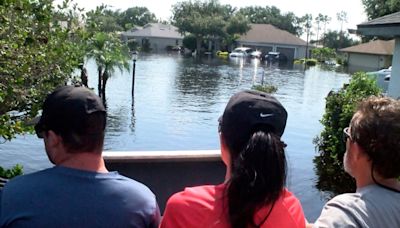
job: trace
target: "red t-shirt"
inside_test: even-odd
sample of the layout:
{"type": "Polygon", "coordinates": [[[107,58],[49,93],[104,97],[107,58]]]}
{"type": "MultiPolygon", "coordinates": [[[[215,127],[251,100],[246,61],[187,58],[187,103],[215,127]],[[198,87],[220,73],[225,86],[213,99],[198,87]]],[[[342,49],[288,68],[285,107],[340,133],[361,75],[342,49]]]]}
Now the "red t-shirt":
{"type": "MultiPolygon", "coordinates": [[[[161,224],[161,228],[177,228],[182,227],[188,228],[200,227],[198,228],[211,227],[216,227],[221,228],[230,227],[227,215],[227,200],[223,196],[226,185],[222,184],[216,186],[212,185],[187,188],[183,191],[175,194],[168,200],[161,224]]],[[[276,203],[270,215],[261,227],[298,228],[305,228],[305,217],[299,200],[285,188],[283,193],[276,203]]],[[[270,205],[266,205],[256,213],[255,218],[256,224],[260,223],[265,217],[270,209],[270,205]]]]}

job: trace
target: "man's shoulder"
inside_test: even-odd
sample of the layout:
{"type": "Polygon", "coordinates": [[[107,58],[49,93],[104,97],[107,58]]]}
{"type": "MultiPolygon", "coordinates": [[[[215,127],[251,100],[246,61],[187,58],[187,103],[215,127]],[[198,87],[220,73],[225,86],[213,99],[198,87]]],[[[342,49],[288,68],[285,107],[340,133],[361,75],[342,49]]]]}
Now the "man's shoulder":
{"type": "Polygon", "coordinates": [[[122,175],[115,172],[115,173],[112,174],[112,179],[114,179],[110,183],[114,188],[119,189],[122,191],[135,191],[136,193],[140,193],[148,195],[155,196],[154,195],[150,189],[144,184],[138,181],[122,175]]]}
{"type": "Polygon", "coordinates": [[[360,199],[361,197],[362,196],[358,193],[345,193],[336,196],[327,202],[330,203],[336,203],[347,204],[351,204],[360,199]]]}
{"type": "Polygon", "coordinates": [[[50,169],[47,169],[39,171],[33,173],[25,174],[18,176],[15,177],[7,181],[7,182],[4,187],[4,189],[12,188],[14,187],[27,186],[29,185],[38,183],[38,180],[46,178],[52,172],[52,168],[48,168],[50,169]]]}

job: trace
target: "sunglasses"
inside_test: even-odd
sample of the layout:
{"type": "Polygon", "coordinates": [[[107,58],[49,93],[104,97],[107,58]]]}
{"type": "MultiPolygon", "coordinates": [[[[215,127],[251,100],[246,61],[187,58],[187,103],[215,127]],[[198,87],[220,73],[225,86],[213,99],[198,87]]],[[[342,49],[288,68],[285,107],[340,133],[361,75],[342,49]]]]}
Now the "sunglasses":
{"type": "Polygon", "coordinates": [[[36,124],[34,128],[37,136],[39,138],[44,138],[44,133],[46,130],[43,124],[37,123],[39,124],[36,124]]]}
{"type": "Polygon", "coordinates": [[[342,138],[343,136],[343,140],[346,144],[348,138],[349,139],[350,139],[351,142],[352,140],[349,130],[349,127],[347,127],[343,129],[343,134],[342,138]]]}

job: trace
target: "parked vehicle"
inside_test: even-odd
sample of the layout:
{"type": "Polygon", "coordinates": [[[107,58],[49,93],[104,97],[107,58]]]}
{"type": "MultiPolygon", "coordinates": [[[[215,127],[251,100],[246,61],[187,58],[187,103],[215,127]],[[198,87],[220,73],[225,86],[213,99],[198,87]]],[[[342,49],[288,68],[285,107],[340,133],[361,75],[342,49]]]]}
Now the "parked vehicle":
{"type": "Polygon", "coordinates": [[[390,65],[390,67],[386,69],[382,69],[378,71],[371,72],[367,72],[367,75],[374,78],[375,79],[378,86],[379,87],[383,90],[384,93],[387,92],[388,86],[388,84],[390,80],[392,67],[390,65]]]}
{"type": "Polygon", "coordinates": [[[229,57],[249,57],[250,55],[253,51],[253,49],[246,47],[237,47],[239,48],[235,48],[229,55],[229,57]]]}
{"type": "Polygon", "coordinates": [[[285,61],[287,60],[286,56],[282,54],[279,52],[271,52],[273,51],[269,52],[264,56],[264,59],[268,61],[269,62],[278,62],[285,61]]]}
{"type": "Polygon", "coordinates": [[[250,56],[253,58],[262,58],[262,52],[257,50],[252,52],[251,51],[250,56]]]}

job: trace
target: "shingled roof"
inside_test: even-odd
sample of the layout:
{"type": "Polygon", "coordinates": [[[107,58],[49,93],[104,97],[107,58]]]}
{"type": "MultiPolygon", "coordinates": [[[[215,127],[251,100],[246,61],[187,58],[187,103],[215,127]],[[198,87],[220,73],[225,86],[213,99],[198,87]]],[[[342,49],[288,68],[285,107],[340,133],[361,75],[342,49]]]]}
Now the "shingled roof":
{"type": "Polygon", "coordinates": [[[240,42],[252,42],[261,43],[282,44],[295,45],[306,46],[307,44],[305,41],[288,32],[284,30],[279,29],[274,26],[270,24],[250,24],[251,28],[246,34],[241,36],[238,40],[240,42]]]}
{"type": "Polygon", "coordinates": [[[376,36],[393,37],[400,36],[400,12],[396,12],[391,14],[380,17],[364,23],[357,25],[357,31],[359,34],[366,35],[376,36]]]}
{"type": "Polygon", "coordinates": [[[374,40],[376,41],[371,41],[367,43],[364,43],[350,47],[342,49],[339,50],[343,52],[362,53],[366,54],[387,55],[393,55],[395,41],[393,40],[386,41],[384,40],[374,40]]]}
{"type": "Polygon", "coordinates": [[[361,24],[358,26],[375,25],[383,25],[396,24],[400,24],[400,12],[395,12],[397,13],[394,13],[377,18],[361,24]]]}
{"type": "Polygon", "coordinates": [[[149,37],[166,38],[179,39],[183,39],[183,36],[178,32],[178,28],[172,25],[168,25],[159,23],[148,23],[150,24],[146,24],[143,28],[127,32],[122,33],[126,36],[143,37],[149,37]]]}

